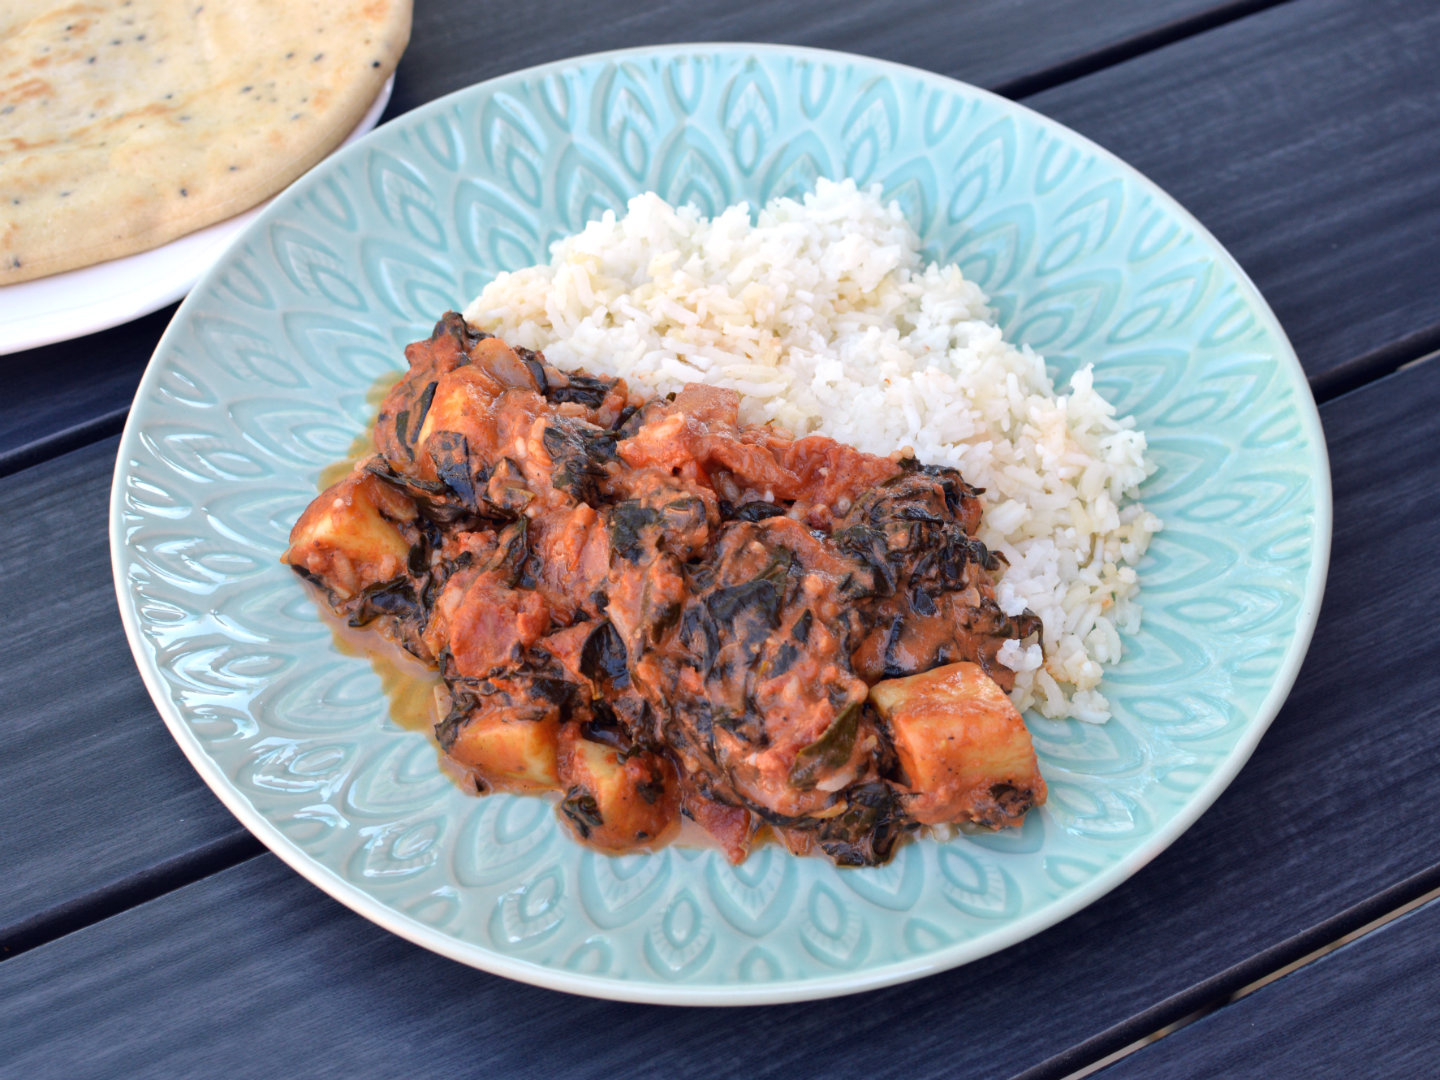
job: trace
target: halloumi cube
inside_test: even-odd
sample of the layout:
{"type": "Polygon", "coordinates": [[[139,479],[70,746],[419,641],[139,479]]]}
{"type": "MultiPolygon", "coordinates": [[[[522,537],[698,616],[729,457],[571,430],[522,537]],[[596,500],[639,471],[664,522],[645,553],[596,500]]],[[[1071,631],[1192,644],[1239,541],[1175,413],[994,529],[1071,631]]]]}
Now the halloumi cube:
{"type": "Polygon", "coordinates": [[[887,724],[911,793],[906,800],[908,812],[922,824],[973,822],[997,828],[1018,825],[1030,808],[1043,804],[1047,794],[1030,737],[1021,716],[1002,689],[976,664],[962,661],[908,677],[883,681],[871,686],[870,699],[887,724]]]}

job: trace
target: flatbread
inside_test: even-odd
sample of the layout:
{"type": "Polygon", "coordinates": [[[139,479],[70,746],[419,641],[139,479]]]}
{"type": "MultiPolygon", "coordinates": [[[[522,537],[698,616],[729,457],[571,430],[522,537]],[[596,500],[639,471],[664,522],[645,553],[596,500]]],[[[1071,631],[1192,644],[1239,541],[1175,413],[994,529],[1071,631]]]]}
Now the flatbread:
{"type": "Polygon", "coordinates": [[[276,193],[330,152],[356,126],[393,70],[409,38],[411,0],[106,0],[65,4],[36,0],[0,0],[0,284],[14,283],[142,251],[246,210],[276,193]]]}

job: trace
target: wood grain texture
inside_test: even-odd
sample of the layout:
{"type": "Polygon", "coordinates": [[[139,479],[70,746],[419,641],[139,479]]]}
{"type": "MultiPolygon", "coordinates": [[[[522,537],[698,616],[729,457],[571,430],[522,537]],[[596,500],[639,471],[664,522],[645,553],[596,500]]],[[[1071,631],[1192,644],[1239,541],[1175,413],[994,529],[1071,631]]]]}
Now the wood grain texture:
{"type": "MultiPolygon", "coordinates": [[[[1440,601],[1440,578],[1429,564],[1440,506],[1429,494],[1440,481],[1440,462],[1431,450],[1440,432],[1440,364],[1424,364],[1340,399],[1323,409],[1335,471],[1337,518],[1332,576],[1321,623],[1297,691],[1236,782],[1184,837],[1123,887],[1056,928],[985,960],[915,983],[837,1001],[747,1010],[668,1010],[579,999],[509,983],[435,957],[371,927],[265,855],[0,964],[3,1046],[23,1076],[169,1076],[224,1071],[233,1077],[278,1075],[301,1060],[307,1075],[447,1075],[479,1065],[491,1076],[978,1076],[1008,1076],[1061,1058],[1066,1051],[1366,899],[1376,888],[1437,866],[1427,813],[1440,794],[1440,747],[1429,735],[1440,716],[1431,685],[1413,674],[1440,668],[1440,648],[1433,636],[1396,633],[1440,601]]],[[[150,828],[165,830],[165,815],[151,813],[150,828]]],[[[16,797],[0,786],[0,813],[16,797]]]]}
{"type": "Polygon", "coordinates": [[[19,353],[0,356],[0,383],[6,390],[0,397],[0,477],[120,430],[142,373],[176,307],[172,304],[158,312],[106,332],[19,353]]]}
{"type": "Polygon", "coordinates": [[[1284,325],[1321,397],[1440,346],[1440,100],[1440,67],[1433,58],[1440,43],[1440,7],[1431,0],[1297,0],[1036,96],[1026,103],[1093,138],[1151,177],[1199,217],[1250,273],[1284,325]],[[1413,337],[1408,353],[1386,346],[1413,337]]]}
{"type": "Polygon", "coordinates": [[[1003,89],[1129,43],[1142,46],[1148,36],[1182,33],[1194,22],[1227,17],[1258,5],[1230,0],[1036,0],[893,0],[889,2],[835,3],[830,0],[655,0],[629,4],[618,0],[541,0],[525,5],[488,5],[482,17],[464,0],[423,0],[415,6],[412,45],[399,66],[392,110],[403,111],[476,82],[530,66],[594,52],[644,45],[709,41],[772,42],[856,52],[930,70],[992,89],[1003,89]]]}
{"type": "Polygon", "coordinates": [[[1440,967],[1435,960],[1440,934],[1440,900],[1424,906],[1095,1074],[1101,1080],[1201,1080],[1221,1076],[1231,1080],[1302,1076],[1316,1080],[1347,1080],[1358,1077],[1427,1077],[1435,1074],[1440,1018],[1440,967]]]}
{"type": "Polygon", "coordinates": [[[246,833],[204,786],[169,735],[147,695],[128,648],[116,606],[107,539],[108,496],[117,440],[110,439],[0,480],[0,505],[24,511],[6,514],[0,527],[0,609],[6,613],[8,647],[0,651],[0,873],[0,949],[28,931],[35,916],[154,872],[157,865],[246,833]]]}

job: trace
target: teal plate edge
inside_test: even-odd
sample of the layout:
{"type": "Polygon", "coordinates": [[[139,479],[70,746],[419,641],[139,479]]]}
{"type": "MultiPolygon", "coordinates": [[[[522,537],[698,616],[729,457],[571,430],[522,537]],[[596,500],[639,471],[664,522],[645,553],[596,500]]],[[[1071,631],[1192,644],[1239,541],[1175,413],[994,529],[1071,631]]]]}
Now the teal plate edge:
{"type": "Polygon", "coordinates": [[[1185,209],[1103,148],[1022,106],[942,76],[859,56],[779,46],[698,44],[622,50],[530,68],[459,91],[394,120],[307,174],[265,211],[183,302],[142,381],[119,448],[111,504],[112,561],[122,621],[147,689],[186,756],[227,808],[291,867],[350,908],[408,940],[465,963],[540,986],[620,1000],[707,1006],[795,1001],[867,990],[954,967],[1028,938],[1096,900],[1161,852],[1212,803],[1244,764],[1292,687],[1316,623],[1328,560],[1332,508],[1323,433],[1301,368],[1273,313],[1238,264],[1185,209]],[[276,558],[323,465],[339,458],[367,420],[364,392],[446,306],[462,306],[495,271],[540,260],[548,243],[647,187],[705,209],[802,190],[821,174],[877,184],[905,208],[931,256],[958,263],[989,292],[1008,336],[1042,351],[1057,377],[1093,359],[1097,386],[1147,430],[1158,469],[1142,496],[1167,522],[1141,569],[1146,620],[1104,685],[1117,716],[1101,727],[1027,716],[1053,797],[1015,834],[912,843],[888,867],[849,872],[766,848],[735,869],[714,852],[677,849],[616,859],[570,843],[541,799],[467,797],[436,772],[433,748],[389,720],[378,678],[364,661],[340,655],[302,590],[276,558]]]}

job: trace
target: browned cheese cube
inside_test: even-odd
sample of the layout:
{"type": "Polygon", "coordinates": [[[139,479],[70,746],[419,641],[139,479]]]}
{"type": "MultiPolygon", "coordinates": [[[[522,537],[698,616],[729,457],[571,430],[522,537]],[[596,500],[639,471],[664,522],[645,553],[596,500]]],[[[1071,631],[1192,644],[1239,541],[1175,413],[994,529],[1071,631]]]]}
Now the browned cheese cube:
{"type": "Polygon", "coordinates": [[[559,782],[557,759],[558,720],[552,716],[532,719],[515,717],[509,710],[497,710],[473,717],[461,728],[449,750],[451,757],[462,764],[474,769],[487,781],[518,790],[546,790],[555,788],[559,782]]]}
{"type": "Polygon", "coordinates": [[[300,568],[323,583],[342,599],[349,599],[369,585],[390,580],[404,574],[410,546],[395,522],[414,520],[414,504],[371,474],[363,471],[352,474],[324,491],[308,506],[291,531],[289,547],[282,557],[284,562],[300,568]]]}
{"type": "Polygon", "coordinates": [[[871,688],[869,697],[889,727],[899,761],[913,795],[906,799],[908,813],[923,824],[972,822],[992,827],[1019,826],[1027,810],[1046,801],[1046,785],[1040,775],[1031,739],[1021,716],[1002,689],[975,663],[959,662],[908,677],[879,682],[871,688]]]}
{"type": "Polygon", "coordinates": [[[632,752],[623,759],[616,749],[583,738],[577,725],[567,725],[560,735],[560,774],[565,795],[560,807],[562,818],[579,837],[592,845],[612,852],[655,845],[677,820],[679,801],[673,769],[665,759],[648,752],[632,752]]]}

